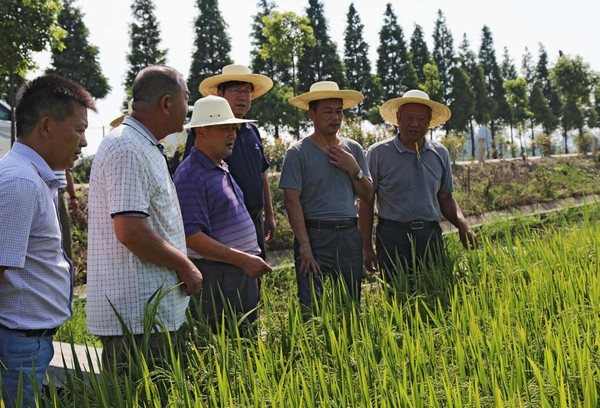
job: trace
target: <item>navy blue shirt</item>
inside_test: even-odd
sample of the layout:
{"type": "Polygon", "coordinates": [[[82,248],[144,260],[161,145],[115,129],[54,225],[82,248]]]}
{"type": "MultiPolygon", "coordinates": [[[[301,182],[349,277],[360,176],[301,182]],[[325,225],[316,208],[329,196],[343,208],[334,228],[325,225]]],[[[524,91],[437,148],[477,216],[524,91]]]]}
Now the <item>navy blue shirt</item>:
{"type": "MultiPolygon", "coordinates": [[[[270,166],[264,154],[264,150],[258,129],[253,123],[246,123],[236,130],[236,139],[231,156],[223,160],[227,163],[230,173],[243,192],[245,205],[249,212],[262,210],[264,206],[264,196],[262,175],[270,166]]],[[[192,128],[188,136],[184,153],[184,158],[186,157],[193,146],[195,137],[192,128]]]]}

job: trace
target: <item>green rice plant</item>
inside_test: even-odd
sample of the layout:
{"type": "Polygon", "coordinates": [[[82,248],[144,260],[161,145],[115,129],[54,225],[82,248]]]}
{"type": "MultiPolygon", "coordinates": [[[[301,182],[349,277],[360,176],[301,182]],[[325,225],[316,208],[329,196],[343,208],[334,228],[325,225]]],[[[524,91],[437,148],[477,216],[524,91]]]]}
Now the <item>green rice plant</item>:
{"type": "MultiPolygon", "coordinates": [[[[149,365],[142,346],[129,374],[122,379],[104,371],[95,376],[88,376],[80,370],[70,373],[64,389],[48,393],[51,406],[95,406],[341,407],[594,407],[599,405],[600,379],[600,236],[599,205],[574,210],[562,216],[547,216],[536,221],[519,219],[479,230],[479,248],[464,252],[454,234],[446,237],[448,254],[452,262],[419,270],[414,291],[398,290],[376,277],[365,282],[361,303],[351,302],[343,287],[327,281],[322,298],[308,315],[296,299],[295,276],[292,268],[278,270],[276,275],[263,279],[257,333],[249,336],[223,326],[215,332],[190,317],[186,324],[185,343],[171,342],[160,367],[149,365]]],[[[148,331],[157,324],[149,304],[148,331]]],[[[91,350],[88,359],[97,358],[91,350]]]]}

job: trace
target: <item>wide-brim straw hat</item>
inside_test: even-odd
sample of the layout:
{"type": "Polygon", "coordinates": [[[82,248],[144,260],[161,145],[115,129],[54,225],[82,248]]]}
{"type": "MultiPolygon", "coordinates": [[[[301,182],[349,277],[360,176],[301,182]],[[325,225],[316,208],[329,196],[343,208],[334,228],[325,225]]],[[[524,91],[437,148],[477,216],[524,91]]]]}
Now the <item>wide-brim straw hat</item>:
{"type": "Polygon", "coordinates": [[[223,83],[231,81],[235,81],[251,83],[253,86],[253,99],[260,97],[271,89],[273,85],[273,83],[271,79],[264,75],[252,73],[248,67],[236,64],[231,64],[223,67],[222,69],[222,73],[205,79],[200,83],[199,88],[200,93],[204,96],[213,95],[217,95],[218,91],[218,86],[223,83]]]}
{"type": "Polygon", "coordinates": [[[352,90],[340,90],[337,83],[332,81],[322,81],[311,84],[310,91],[288,99],[288,102],[294,106],[304,110],[309,110],[309,103],[316,100],[331,99],[341,99],[343,102],[343,109],[348,109],[354,107],[364,99],[364,95],[358,91],[352,90]]]}
{"type": "Polygon", "coordinates": [[[132,109],[133,99],[128,100],[128,107],[127,111],[123,113],[118,117],[114,119],[110,122],[110,126],[113,128],[118,126],[123,122],[124,118],[132,113],[132,109]]]}
{"type": "Polygon", "coordinates": [[[380,108],[380,113],[383,119],[396,127],[398,124],[396,113],[401,106],[406,104],[413,103],[425,105],[431,108],[432,113],[429,128],[433,128],[447,121],[451,116],[451,111],[446,105],[430,100],[428,94],[420,90],[410,90],[405,92],[402,97],[392,99],[385,102],[380,108]]]}
{"type": "Polygon", "coordinates": [[[191,119],[189,123],[184,126],[185,129],[200,127],[233,124],[238,124],[252,122],[256,122],[255,120],[241,119],[235,117],[227,100],[218,96],[210,95],[199,99],[195,102],[191,119]]]}

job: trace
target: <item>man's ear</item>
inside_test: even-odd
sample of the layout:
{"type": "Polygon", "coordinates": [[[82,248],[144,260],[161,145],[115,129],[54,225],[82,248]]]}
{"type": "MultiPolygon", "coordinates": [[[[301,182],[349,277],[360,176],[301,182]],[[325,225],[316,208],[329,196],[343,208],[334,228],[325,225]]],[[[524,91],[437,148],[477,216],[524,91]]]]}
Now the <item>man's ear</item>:
{"type": "Polygon", "coordinates": [[[51,128],[53,124],[52,122],[53,122],[51,118],[47,116],[43,116],[40,120],[39,119],[38,126],[36,127],[43,139],[48,139],[51,135],[51,128]]]}
{"type": "Polygon", "coordinates": [[[161,97],[160,102],[160,108],[162,112],[168,115],[170,112],[171,107],[172,103],[171,96],[170,94],[166,94],[161,97]]]}

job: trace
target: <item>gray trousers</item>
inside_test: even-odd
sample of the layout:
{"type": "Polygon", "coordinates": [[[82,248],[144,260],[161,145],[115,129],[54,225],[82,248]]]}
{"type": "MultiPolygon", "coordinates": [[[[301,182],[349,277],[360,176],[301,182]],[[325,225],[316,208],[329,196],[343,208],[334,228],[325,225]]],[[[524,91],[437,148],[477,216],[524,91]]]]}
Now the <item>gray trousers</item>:
{"type": "Polygon", "coordinates": [[[294,255],[299,299],[302,304],[311,305],[314,296],[319,300],[322,294],[324,279],[329,276],[335,279],[341,279],[353,300],[360,301],[361,294],[362,264],[362,242],[360,233],[357,226],[345,229],[327,230],[306,227],[313,256],[320,267],[322,273],[316,274],[309,273],[305,276],[300,274],[299,244],[295,238],[294,243],[294,255]]]}
{"type": "Polygon", "coordinates": [[[389,283],[402,274],[412,276],[417,268],[424,266],[429,260],[438,261],[443,260],[444,248],[444,243],[441,228],[438,224],[434,226],[418,230],[398,227],[388,222],[384,222],[380,219],[376,228],[376,247],[378,264],[384,273],[384,277],[389,283]]]}

